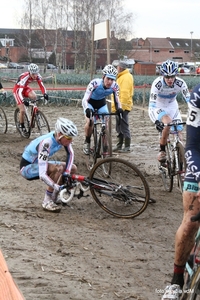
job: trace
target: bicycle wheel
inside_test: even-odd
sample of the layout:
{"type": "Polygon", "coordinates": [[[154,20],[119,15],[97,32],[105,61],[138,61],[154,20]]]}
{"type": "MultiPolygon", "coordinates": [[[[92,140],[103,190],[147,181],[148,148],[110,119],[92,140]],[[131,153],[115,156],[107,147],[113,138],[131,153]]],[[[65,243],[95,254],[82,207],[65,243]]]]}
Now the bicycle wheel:
{"type": "Polygon", "coordinates": [[[0,133],[5,134],[7,131],[8,124],[7,117],[5,113],[5,112],[1,106],[0,109],[0,133]]]}
{"type": "Polygon", "coordinates": [[[200,266],[199,266],[194,274],[190,284],[184,292],[185,292],[183,298],[185,300],[200,300],[200,266]]]}
{"type": "Polygon", "coordinates": [[[30,124],[27,116],[25,112],[24,119],[24,126],[26,129],[27,133],[25,135],[20,128],[20,123],[19,118],[20,112],[19,108],[16,108],[15,112],[14,113],[14,119],[15,125],[17,130],[23,138],[29,138],[31,133],[30,126],[30,124]]]}
{"type": "Polygon", "coordinates": [[[159,163],[159,170],[161,174],[162,179],[164,188],[166,191],[171,192],[173,188],[173,184],[172,167],[172,153],[170,148],[171,146],[172,145],[168,144],[166,146],[166,162],[162,163],[159,163]]]}
{"type": "MultiPolygon", "coordinates": [[[[102,136],[101,134],[100,140],[101,144],[101,148],[100,152],[101,154],[101,158],[104,159],[108,157],[112,157],[112,145],[109,133],[107,129],[106,128],[102,136]]],[[[112,166],[111,162],[109,165],[108,163],[104,165],[104,163],[102,166],[104,170],[105,176],[110,175],[111,171],[111,166],[112,166]]]]}
{"type": "Polygon", "coordinates": [[[90,191],[94,199],[100,207],[108,213],[114,216],[122,218],[133,218],[139,215],[146,209],[149,202],[150,194],[148,183],[143,175],[135,165],[122,159],[113,157],[109,157],[99,161],[95,165],[89,174],[89,178],[93,183],[90,187],[90,191]],[[110,175],[105,179],[104,168],[106,164],[112,164],[112,171],[110,175]]]}
{"type": "Polygon", "coordinates": [[[90,151],[88,156],[87,154],[86,161],[87,169],[90,171],[93,167],[95,164],[97,160],[97,130],[96,126],[94,124],[93,132],[91,136],[90,145],[90,151]]]}
{"type": "Polygon", "coordinates": [[[182,144],[183,143],[178,142],[176,145],[177,154],[178,160],[178,168],[177,167],[176,170],[178,169],[177,173],[177,179],[178,187],[182,193],[183,189],[184,176],[186,169],[186,162],[185,157],[184,148],[182,144]]]}
{"type": "Polygon", "coordinates": [[[35,119],[37,126],[38,131],[40,135],[46,134],[46,133],[50,132],[50,127],[46,117],[43,112],[39,110],[36,114],[35,117],[35,119]]]}

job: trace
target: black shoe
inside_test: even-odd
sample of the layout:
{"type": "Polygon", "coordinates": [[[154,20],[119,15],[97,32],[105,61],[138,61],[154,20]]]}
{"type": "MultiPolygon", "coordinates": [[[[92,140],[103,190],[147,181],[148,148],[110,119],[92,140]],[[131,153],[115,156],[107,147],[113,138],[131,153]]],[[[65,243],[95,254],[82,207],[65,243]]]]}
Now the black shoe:
{"type": "Polygon", "coordinates": [[[21,132],[22,136],[23,136],[27,137],[28,135],[28,133],[25,127],[23,127],[19,126],[19,128],[21,132]]]}

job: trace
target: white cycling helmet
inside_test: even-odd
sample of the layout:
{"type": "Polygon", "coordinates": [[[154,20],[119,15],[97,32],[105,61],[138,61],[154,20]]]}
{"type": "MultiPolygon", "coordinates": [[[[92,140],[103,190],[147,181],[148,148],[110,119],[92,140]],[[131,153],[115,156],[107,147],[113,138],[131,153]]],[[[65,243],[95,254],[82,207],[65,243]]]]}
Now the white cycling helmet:
{"type": "Polygon", "coordinates": [[[117,69],[112,65],[110,64],[108,65],[106,65],[102,71],[103,75],[105,75],[107,77],[115,80],[118,73],[117,69]]]}
{"type": "Polygon", "coordinates": [[[77,136],[78,132],[76,125],[71,121],[65,118],[58,118],[55,125],[55,132],[58,133],[63,133],[61,134],[65,135],[73,137],[73,136],[77,136]]]}
{"type": "Polygon", "coordinates": [[[178,64],[175,62],[170,60],[166,60],[168,61],[163,62],[160,68],[160,71],[163,76],[175,76],[178,72],[178,64]]]}
{"type": "Polygon", "coordinates": [[[32,74],[38,74],[39,72],[39,68],[36,64],[32,63],[28,66],[28,71],[32,74]]]}

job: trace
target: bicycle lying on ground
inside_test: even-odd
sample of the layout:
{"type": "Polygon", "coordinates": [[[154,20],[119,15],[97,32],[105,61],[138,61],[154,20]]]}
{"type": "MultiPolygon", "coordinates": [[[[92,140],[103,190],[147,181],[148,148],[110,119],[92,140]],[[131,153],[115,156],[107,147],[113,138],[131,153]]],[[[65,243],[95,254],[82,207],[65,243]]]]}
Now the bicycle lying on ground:
{"type": "MultiPolygon", "coordinates": [[[[166,149],[166,161],[164,162],[159,162],[159,163],[158,167],[161,174],[164,187],[166,191],[171,192],[173,188],[174,179],[175,175],[177,179],[177,185],[181,192],[182,192],[184,175],[186,170],[186,162],[184,153],[184,149],[182,141],[180,139],[178,129],[178,125],[184,125],[187,123],[185,122],[174,122],[166,124],[160,123],[163,128],[167,126],[173,127],[173,130],[171,130],[169,136],[167,140],[166,149]],[[171,140],[170,136],[174,136],[171,140]]],[[[159,132],[159,137],[161,137],[162,131],[163,130],[158,130],[159,132]]]]}
{"type": "MultiPolygon", "coordinates": [[[[184,276],[184,285],[182,297],[179,299],[184,300],[200,300],[200,227],[195,238],[195,242],[194,246],[187,263],[186,264],[184,276]]],[[[199,213],[195,216],[191,217],[191,222],[200,221],[200,213],[199,213]]]]}
{"type": "Polygon", "coordinates": [[[43,96],[39,96],[35,101],[29,100],[31,99],[26,99],[24,102],[25,110],[24,121],[24,125],[27,133],[25,133],[21,130],[20,125],[19,117],[20,111],[17,107],[14,113],[14,119],[16,127],[21,136],[25,138],[29,138],[33,129],[36,134],[42,135],[47,133],[50,132],[50,127],[46,117],[44,114],[37,105],[37,102],[41,100],[45,100],[43,96]],[[29,111],[29,107],[31,107],[31,115],[30,117],[29,111]]]}
{"type": "Polygon", "coordinates": [[[71,175],[66,178],[66,182],[62,187],[60,194],[61,199],[63,203],[67,203],[75,197],[80,198],[85,196],[84,193],[90,191],[93,198],[101,208],[111,215],[122,218],[133,218],[140,215],[147,208],[150,198],[150,192],[148,184],[145,178],[138,168],[133,164],[122,159],[113,157],[108,157],[97,162],[91,170],[88,177],[80,175],[71,175]],[[111,168],[112,170],[109,175],[104,172],[108,169],[111,168]]]}
{"type": "MultiPolygon", "coordinates": [[[[104,159],[107,157],[112,157],[112,143],[108,128],[107,128],[106,124],[107,120],[106,121],[106,116],[116,115],[116,113],[99,114],[96,109],[93,114],[93,116],[91,113],[90,122],[90,127],[92,117],[94,121],[94,125],[90,143],[90,149],[89,154],[86,158],[86,162],[88,170],[91,170],[97,161],[97,158],[101,158],[104,159]]],[[[106,168],[108,169],[104,168],[105,174],[110,174],[111,170],[111,164],[106,166],[108,167],[106,168]]]]}

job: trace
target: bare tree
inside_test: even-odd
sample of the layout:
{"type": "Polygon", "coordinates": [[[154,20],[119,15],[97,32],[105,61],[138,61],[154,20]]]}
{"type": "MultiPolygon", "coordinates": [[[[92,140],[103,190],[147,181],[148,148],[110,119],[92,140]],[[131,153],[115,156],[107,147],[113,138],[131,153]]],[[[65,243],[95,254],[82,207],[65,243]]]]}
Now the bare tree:
{"type": "MultiPolygon", "coordinates": [[[[29,30],[28,42],[30,59],[31,59],[31,40],[33,37],[33,29],[42,29],[43,34],[40,38],[45,55],[45,67],[47,60],[47,29],[53,29],[54,33],[54,38],[51,34],[51,45],[53,44],[56,58],[59,64],[66,68],[66,52],[67,32],[71,29],[74,34],[73,38],[74,42],[74,65],[77,72],[81,69],[88,70],[90,66],[91,56],[91,33],[93,24],[95,24],[109,20],[111,31],[115,32],[115,36],[120,40],[123,36],[124,41],[130,35],[133,21],[133,14],[131,13],[126,14],[123,9],[124,0],[110,0],[109,2],[105,0],[38,0],[25,0],[26,6],[26,12],[23,19],[26,21],[26,26],[29,30]],[[57,51],[59,42],[61,47],[60,56],[57,55],[57,51]]],[[[121,45],[126,45],[126,43],[117,43],[113,46],[120,52],[118,53],[125,51],[121,45]]]]}

